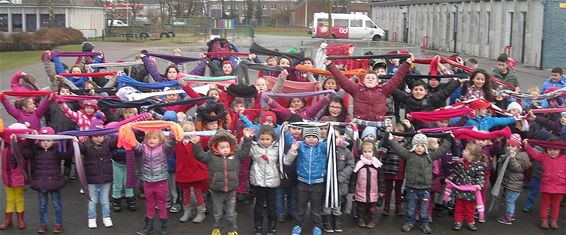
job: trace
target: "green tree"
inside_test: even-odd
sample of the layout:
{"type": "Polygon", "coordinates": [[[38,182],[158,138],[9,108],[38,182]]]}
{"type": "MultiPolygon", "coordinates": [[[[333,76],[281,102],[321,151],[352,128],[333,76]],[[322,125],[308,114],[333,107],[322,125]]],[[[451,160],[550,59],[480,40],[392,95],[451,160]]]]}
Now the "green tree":
{"type": "Polygon", "coordinates": [[[246,16],[245,15],[246,20],[246,24],[250,24],[251,20],[253,19],[254,13],[254,5],[253,0],[246,0],[245,8],[246,16]]]}
{"type": "Polygon", "coordinates": [[[262,4],[260,0],[258,0],[256,4],[256,6],[255,15],[254,15],[258,25],[261,25],[262,22],[263,10],[262,4]]]}

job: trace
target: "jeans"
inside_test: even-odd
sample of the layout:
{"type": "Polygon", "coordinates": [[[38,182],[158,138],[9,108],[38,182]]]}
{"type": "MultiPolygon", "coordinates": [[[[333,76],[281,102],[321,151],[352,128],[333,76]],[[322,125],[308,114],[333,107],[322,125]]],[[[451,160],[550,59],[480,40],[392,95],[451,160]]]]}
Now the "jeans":
{"type": "Polygon", "coordinates": [[[297,195],[297,191],[296,186],[280,186],[277,188],[276,199],[276,211],[278,217],[284,217],[290,215],[295,220],[297,208],[296,205],[297,195]]]}
{"type": "MultiPolygon", "coordinates": [[[[113,171],[113,179],[112,194],[112,198],[118,199],[122,197],[121,192],[124,187],[125,183],[126,175],[126,165],[118,162],[112,161],[113,171]]],[[[126,188],[124,189],[125,193],[125,197],[134,197],[134,189],[132,188],[126,188]]]]}
{"type": "Polygon", "coordinates": [[[406,189],[407,211],[405,217],[406,222],[412,224],[416,224],[416,209],[419,204],[420,212],[420,219],[423,224],[428,224],[429,220],[428,209],[430,197],[430,189],[418,189],[407,187],[406,189]]]}
{"type": "Polygon", "coordinates": [[[223,218],[224,213],[225,215],[225,219],[228,223],[226,231],[237,231],[237,214],[235,209],[236,207],[236,192],[237,191],[233,190],[228,192],[212,191],[211,194],[213,207],[214,223],[213,227],[222,230],[223,218]]]}
{"type": "Polygon", "coordinates": [[[302,227],[304,221],[304,217],[309,203],[310,201],[311,209],[311,216],[315,227],[322,228],[322,215],[321,217],[322,210],[323,196],[325,188],[325,184],[321,183],[309,185],[301,182],[299,182],[297,186],[297,206],[298,211],[295,219],[296,225],[302,227]]]}
{"type": "Polygon", "coordinates": [[[256,227],[261,227],[263,223],[263,209],[264,203],[267,203],[267,208],[268,222],[275,223],[276,219],[277,219],[275,205],[274,206],[276,195],[276,188],[261,187],[255,186],[251,186],[254,190],[255,197],[254,214],[254,223],[256,227]]]}
{"type": "Polygon", "coordinates": [[[42,192],[38,192],[39,202],[39,216],[40,224],[45,225],[47,224],[47,213],[48,195],[51,194],[54,210],[55,208],[55,224],[62,224],[63,222],[63,209],[60,192],[59,190],[55,190],[57,191],[42,192]]]}
{"type": "Polygon", "coordinates": [[[516,202],[519,196],[520,196],[520,192],[509,190],[506,189],[505,192],[505,200],[506,208],[505,215],[510,217],[514,215],[516,202]]]}
{"type": "Polygon", "coordinates": [[[168,188],[168,184],[167,180],[163,180],[156,182],[144,182],[144,190],[146,198],[146,217],[153,219],[155,216],[155,210],[157,206],[159,213],[159,219],[168,219],[168,211],[166,205],[167,194],[168,188]]]}
{"type": "Polygon", "coordinates": [[[169,188],[167,196],[168,201],[172,202],[170,203],[172,204],[176,204],[178,201],[178,195],[177,186],[175,178],[176,175],[173,171],[172,173],[168,173],[168,188],[169,188]]]}
{"type": "Polygon", "coordinates": [[[532,209],[534,205],[534,202],[538,194],[540,189],[541,179],[532,178],[532,176],[530,182],[529,186],[529,190],[527,202],[525,206],[525,208],[532,209]]]}
{"type": "Polygon", "coordinates": [[[96,219],[97,213],[97,209],[96,207],[99,202],[101,206],[102,218],[110,217],[109,198],[109,194],[111,183],[106,183],[104,184],[88,184],[88,187],[90,199],[88,203],[88,219],[96,219]]]}

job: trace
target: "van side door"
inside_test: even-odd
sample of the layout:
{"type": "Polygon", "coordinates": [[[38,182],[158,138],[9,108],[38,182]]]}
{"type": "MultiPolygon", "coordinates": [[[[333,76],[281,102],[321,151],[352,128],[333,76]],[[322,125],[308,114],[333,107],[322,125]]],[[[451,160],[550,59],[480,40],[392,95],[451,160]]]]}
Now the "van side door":
{"type": "Polygon", "coordinates": [[[364,23],[362,19],[350,19],[349,38],[352,39],[365,39],[364,34],[364,23]]]}

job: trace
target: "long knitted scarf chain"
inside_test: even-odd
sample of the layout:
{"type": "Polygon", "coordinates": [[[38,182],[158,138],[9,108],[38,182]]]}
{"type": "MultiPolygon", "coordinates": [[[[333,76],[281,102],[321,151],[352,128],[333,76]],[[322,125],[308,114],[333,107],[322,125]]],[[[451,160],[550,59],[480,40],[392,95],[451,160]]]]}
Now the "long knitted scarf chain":
{"type": "Polygon", "coordinates": [[[134,122],[147,120],[151,118],[153,116],[149,113],[142,113],[135,116],[121,121],[116,123],[111,123],[107,124],[105,128],[93,130],[80,130],[68,131],[60,132],[59,134],[63,135],[80,136],[98,136],[107,135],[115,133],[117,133],[120,127],[129,123],[134,122]]]}
{"type": "Polygon", "coordinates": [[[97,56],[102,54],[103,53],[99,51],[83,52],[69,52],[53,51],[51,54],[52,57],[71,57],[90,56],[97,56]]]}
{"type": "Polygon", "coordinates": [[[97,96],[79,95],[56,95],[55,98],[57,101],[64,102],[79,101],[92,100],[97,99],[95,100],[104,99],[120,99],[116,96],[97,96]]]}
{"type": "Polygon", "coordinates": [[[138,65],[142,65],[143,63],[144,62],[133,61],[131,62],[115,62],[99,63],[86,65],[87,67],[94,68],[100,68],[117,67],[128,67],[138,65]]]}
{"type": "Polygon", "coordinates": [[[394,58],[405,59],[409,58],[412,56],[409,54],[385,54],[381,55],[371,55],[351,56],[328,56],[327,59],[330,60],[334,60],[353,59],[396,59],[394,58]]]}
{"type": "Polygon", "coordinates": [[[423,128],[418,130],[419,133],[430,133],[447,132],[452,132],[456,130],[462,129],[466,129],[470,130],[474,128],[473,126],[459,126],[457,127],[447,127],[429,128],[423,128]]]}
{"type": "Polygon", "coordinates": [[[559,113],[566,112],[566,108],[547,108],[545,109],[531,109],[532,112],[536,114],[540,114],[555,113],[559,113]]]}
{"type": "Polygon", "coordinates": [[[143,109],[147,109],[147,110],[156,108],[172,106],[179,105],[189,105],[196,104],[203,101],[212,99],[212,97],[206,96],[205,97],[201,97],[188,99],[174,102],[166,103],[158,103],[140,107],[143,109]]]}
{"type": "Polygon", "coordinates": [[[464,129],[460,129],[454,130],[453,134],[456,139],[464,139],[479,140],[483,140],[494,139],[498,137],[504,137],[508,140],[511,136],[511,131],[510,129],[507,125],[506,127],[500,130],[494,131],[488,133],[476,131],[474,130],[464,129]]]}
{"type": "Polygon", "coordinates": [[[429,122],[445,120],[456,117],[458,117],[469,114],[473,111],[472,109],[465,107],[461,107],[463,108],[453,109],[441,109],[432,111],[424,112],[411,112],[407,114],[407,118],[411,121],[415,120],[423,122],[429,122]]]}
{"type": "Polygon", "coordinates": [[[2,94],[5,95],[17,97],[38,97],[47,96],[52,94],[55,92],[48,90],[40,90],[36,91],[3,91],[2,94]]]}
{"type": "Polygon", "coordinates": [[[199,61],[201,60],[201,58],[182,56],[180,56],[168,54],[163,54],[147,52],[145,55],[159,58],[170,61],[171,62],[177,64],[183,64],[183,63],[199,61]]]}
{"type": "Polygon", "coordinates": [[[116,71],[105,71],[103,72],[82,73],[63,73],[59,74],[60,76],[67,77],[102,77],[112,75],[114,75],[118,72],[116,71]]]}
{"type": "Polygon", "coordinates": [[[553,98],[560,96],[562,96],[565,91],[566,93],[566,87],[564,87],[557,90],[547,93],[535,95],[533,94],[521,93],[509,90],[502,90],[502,92],[508,95],[519,99],[536,100],[543,100],[553,98]]]}
{"type": "Polygon", "coordinates": [[[123,75],[118,78],[118,88],[120,88],[126,85],[137,87],[155,89],[162,89],[166,87],[174,87],[179,86],[179,84],[177,80],[173,80],[169,81],[161,82],[150,83],[140,82],[126,75],[123,75]]]}

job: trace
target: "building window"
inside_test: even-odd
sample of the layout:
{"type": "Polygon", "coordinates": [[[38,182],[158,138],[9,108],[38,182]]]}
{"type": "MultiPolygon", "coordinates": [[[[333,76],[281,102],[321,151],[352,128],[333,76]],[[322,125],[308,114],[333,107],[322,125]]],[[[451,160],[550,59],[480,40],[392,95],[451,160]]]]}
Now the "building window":
{"type": "MultiPolygon", "coordinates": [[[[55,26],[61,28],[65,28],[65,14],[56,14],[55,17],[55,26]]],[[[40,17],[40,28],[49,27],[49,15],[47,14],[41,14],[40,17]]]]}
{"type": "Polygon", "coordinates": [[[8,32],[8,15],[6,14],[0,14],[0,32],[8,32]]]}
{"type": "Polygon", "coordinates": [[[37,22],[36,14],[26,14],[26,32],[35,32],[37,28],[37,22]]]}
{"type": "Polygon", "coordinates": [[[271,4],[271,9],[276,9],[276,4],[271,4]]]}
{"type": "Polygon", "coordinates": [[[350,23],[350,27],[362,27],[363,25],[363,20],[359,19],[360,20],[355,19],[357,20],[351,20],[350,23]]]}
{"type": "Polygon", "coordinates": [[[12,20],[12,32],[21,32],[23,31],[23,27],[22,14],[11,14],[12,20]]]}

